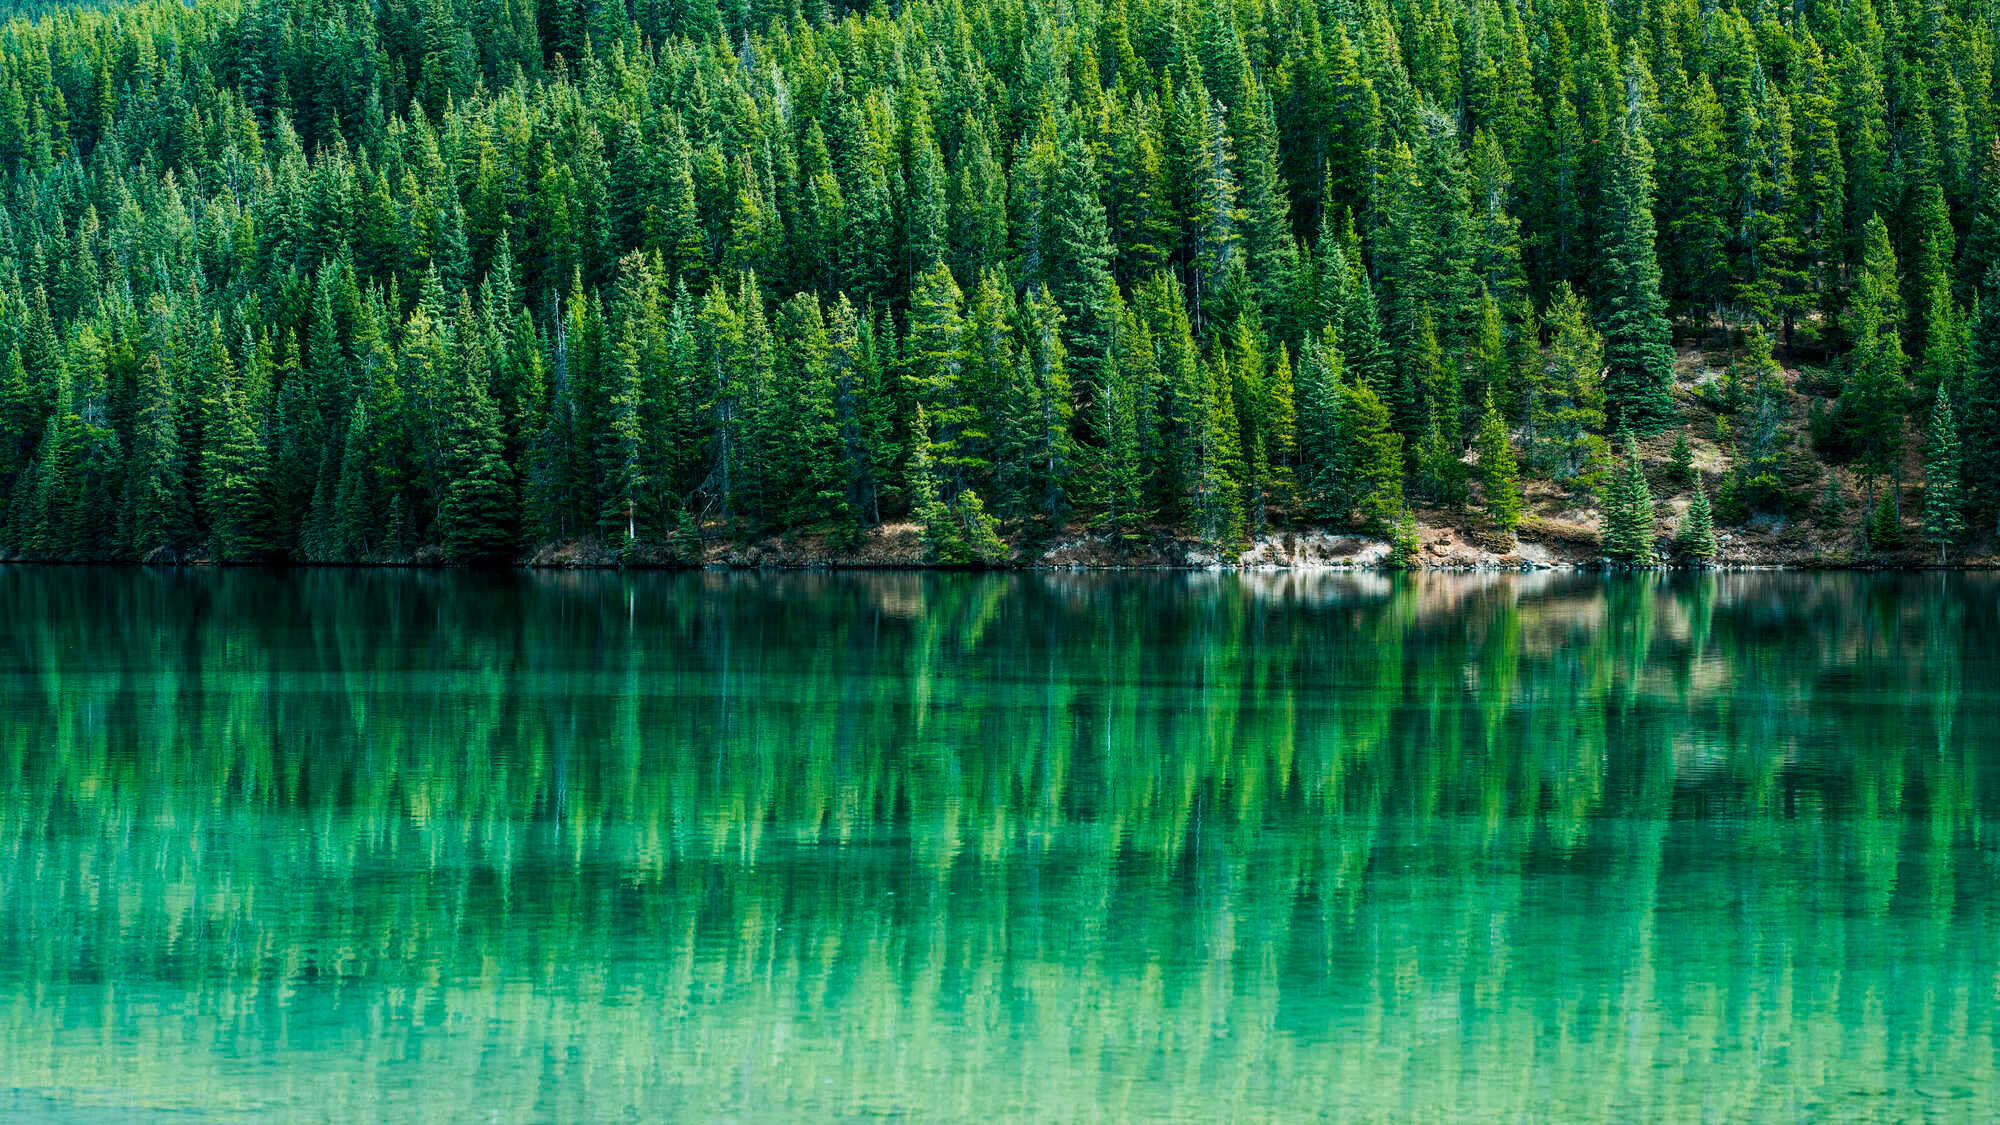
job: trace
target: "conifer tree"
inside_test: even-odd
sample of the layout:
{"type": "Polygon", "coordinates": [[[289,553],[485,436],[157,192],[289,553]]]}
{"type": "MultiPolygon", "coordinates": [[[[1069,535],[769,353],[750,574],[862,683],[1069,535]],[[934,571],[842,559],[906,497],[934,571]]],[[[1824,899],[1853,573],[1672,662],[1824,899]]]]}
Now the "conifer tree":
{"type": "Polygon", "coordinates": [[[1977,324],[1971,335],[1972,344],[1956,414],[1962,448],[1962,481],[1968,525],[1978,534],[2000,534],[2000,262],[1990,267],[1979,290],[1977,324]]]}
{"type": "Polygon", "coordinates": [[[1669,455],[1668,469],[1673,481],[1684,484],[1691,482],[1694,478],[1693,452],[1686,428],[1682,428],[1676,432],[1675,440],[1669,455]]]}
{"type": "Polygon", "coordinates": [[[1391,427],[1388,408],[1367,384],[1357,382],[1347,387],[1343,413],[1348,450],[1342,459],[1353,468],[1356,501],[1363,527],[1385,534],[1395,529],[1405,517],[1402,439],[1391,427]]]}
{"type": "Polygon", "coordinates": [[[1428,412],[1428,421],[1415,450],[1415,467],[1424,495],[1434,503],[1454,508],[1462,506],[1466,499],[1467,473],[1452,442],[1446,435],[1441,404],[1433,400],[1428,412]]]}
{"type": "Polygon", "coordinates": [[[1297,377],[1299,468],[1300,497],[1308,512],[1321,519],[1345,522],[1356,507],[1356,480],[1351,461],[1352,444],[1347,415],[1347,397],[1341,357],[1329,334],[1326,340],[1309,334],[1302,345],[1297,377]]]}
{"type": "Polygon", "coordinates": [[[1634,438],[1629,431],[1621,435],[1620,443],[1625,452],[1606,493],[1603,506],[1604,518],[1603,549],[1607,557],[1622,562],[1644,565],[1652,561],[1655,545],[1655,509],[1634,438]]]}
{"type": "Polygon", "coordinates": [[[452,477],[439,511],[440,538],[447,557],[460,562],[481,563],[505,561],[517,551],[519,507],[512,471],[504,459],[504,441],[500,413],[481,381],[474,379],[465,386],[453,420],[450,455],[452,477]]]}
{"type": "Polygon", "coordinates": [[[1518,467],[1503,417],[1489,395],[1482,415],[1477,442],[1479,459],[1478,468],[1483,504],[1487,517],[1504,538],[1510,539],[1524,516],[1524,503],[1520,488],[1518,467]]]}
{"type": "Polygon", "coordinates": [[[1141,406],[1153,394],[1157,373],[1151,339],[1135,311],[1123,307],[1118,314],[1117,347],[1096,398],[1103,449],[1098,459],[1098,492],[1103,511],[1097,523],[1113,540],[1132,540],[1151,515],[1146,505],[1147,479],[1147,452],[1142,442],[1142,418],[1151,412],[1141,406]]]}
{"type": "Polygon", "coordinates": [[[968,359],[961,290],[947,268],[939,264],[922,275],[913,294],[905,353],[911,396],[927,413],[932,435],[929,443],[944,500],[949,506],[989,464],[980,451],[988,436],[976,405],[962,383],[968,359]]]}
{"type": "Polygon", "coordinates": [[[782,414],[775,427],[776,461],[788,523],[810,525],[827,522],[843,528],[852,522],[840,431],[834,348],[817,298],[809,291],[791,297],[780,309],[777,332],[780,353],[774,406],[782,414]]]}
{"type": "Polygon", "coordinates": [[[1711,505],[1705,489],[1697,485],[1676,537],[1677,545],[1682,556],[1700,565],[1713,562],[1719,552],[1715,533],[1711,505]]]}
{"type": "Polygon", "coordinates": [[[205,437],[200,494],[215,557],[221,561],[252,561],[270,550],[267,449],[248,405],[246,393],[219,346],[211,354],[221,359],[212,393],[205,407],[205,437]]]}
{"type": "Polygon", "coordinates": [[[1585,496],[1602,486],[1606,426],[1646,435],[1674,425],[1674,345],[1748,335],[1720,406],[1740,436],[1713,496],[1717,518],[1793,510],[1804,479],[1834,480],[1790,438],[1794,414],[1816,418],[1813,449],[1899,504],[1912,400],[1944,393],[1960,431],[1963,510],[1979,544],[2000,527],[2000,261],[2000,162],[1988,27],[1962,4],[1659,5],[1336,2],[1295,12],[1244,1],[1011,7],[727,4],[550,6],[444,0],[328,14],[298,0],[256,4],[78,8],[0,36],[0,500],[0,549],[53,558],[399,559],[454,552],[469,485],[496,480],[468,402],[490,399],[519,520],[507,550],[589,537],[673,541],[659,557],[701,558],[703,537],[832,530],[839,548],[910,509],[911,422],[923,405],[940,501],[958,528],[996,521],[1024,541],[1071,523],[1220,539],[1297,520],[1366,521],[1389,534],[1410,525],[1366,471],[1363,385],[1387,411],[1412,495],[1441,496],[1492,402],[1527,468],[1585,496]]]}
{"type": "Polygon", "coordinates": [[[26,506],[19,510],[17,538],[28,550],[44,558],[72,558],[83,552],[82,523],[76,502],[80,485],[80,420],[75,412],[71,381],[67,372],[60,369],[55,373],[55,396],[34,461],[26,479],[26,506]]]}
{"type": "Polygon", "coordinates": [[[1869,219],[1864,235],[1864,252],[1860,273],[1854,288],[1850,317],[1855,343],[1847,361],[1848,377],[1840,398],[1837,420],[1850,448],[1854,451],[1859,469],[1869,480],[1895,472],[1902,449],[1903,407],[1907,392],[1905,357],[1900,341],[1901,307],[1896,278],[1897,268],[1886,225],[1878,214],[1869,219]]]}
{"type": "Polygon", "coordinates": [[[1674,355],[1660,287],[1660,271],[1655,252],[1650,147],[1636,122],[1622,118],[1612,138],[1600,242],[1602,326],[1605,343],[1604,413],[1612,425],[1648,434],[1670,426],[1677,415],[1671,396],[1674,355]]]}
{"type": "Polygon", "coordinates": [[[1019,407],[1028,499],[1034,512],[1055,528],[1061,528],[1073,501],[1067,484],[1075,459],[1072,431],[1074,404],[1060,310],[1046,287],[1031,293],[1021,308],[1023,399],[1019,407]]]}
{"type": "Polygon", "coordinates": [[[180,437],[181,422],[175,390],[158,354],[151,354],[141,367],[141,396],[125,498],[124,527],[131,554],[141,562],[168,557],[192,541],[192,510],[180,437]]]}
{"type": "Polygon", "coordinates": [[[1925,500],[1923,526],[1925,541],[1938,547],[1940,564],[1946,561],[1949,548],[1965,531],[1961,473],[1961,449],[1949,398],[1941,386],[1936,393],[1927,432],[1924,469],[1925,481],[1925,500]]]}
{"type": "Polygon", "coordinates": [[[356,398],[345,427],[342,454],[339,461],[334,507],[325,556],[320,561],[365,560],[381,540],[370,538],[374,529],[367,464],[371,442],[366,401],[356,398]]]}
{"type": "Polygon", "coordinates": [[[1904,540],[1903,523],[1897,509],[1895,489],[1891,488],[1883,491],[1878,501],[1871,510],[1866,527],[1867,544],[1872,551],[1885,552],[1894,551],[1902,547],[1904,540]]]}
{"type": "Polygon", "coordinates": [[[841,526],[841,536],[857,535],[861,526],[879,523],[882,483],[893,454],[888,434],[887,397],[871,345],[872,335],[844,294],[834,303],[828,327],[829,361],[840,462],[838,478],[844,491],[845,508],[852,521],[841,526]]]}
{"type": "Polygon", "coordinates": [[[1207,375],[1206,404],[1196,407],[1192,479],[1193,491],[1189,501],[1194,527],[1201,541],[1228,550],[1241,540],[1245,531],[1241,486],[1243,462],[1230,376],[1222,365],[1195,360],[1196,366],[1207,375]]]}
{"type": "Polygon", "coordinates": [[[1594,486],[1597,464],[1603,457],[1603,441],[1595,432],[1604,422],[1602,382],[1604,342],[1591,325],[1584,304],[1567,285],[1559,287],[1545,318],[1553,339],[1542,364],[1532,381],[1526,409],[1529,461],[1538,471],[1582,491],[1594,486]]]}

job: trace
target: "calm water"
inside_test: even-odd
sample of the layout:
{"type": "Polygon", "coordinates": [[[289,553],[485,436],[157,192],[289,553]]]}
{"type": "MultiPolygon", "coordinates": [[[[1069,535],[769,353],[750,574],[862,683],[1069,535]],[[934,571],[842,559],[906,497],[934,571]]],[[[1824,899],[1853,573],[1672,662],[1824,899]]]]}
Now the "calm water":
{"type": "Polygon", "coordinates": [[[59,1120],[377,1120],[1162,1119],[1968,1120],[2000,1105],[2000,578],[1836,576],[1385,578],[1366,576],[555,575],[489,579],[433,573],[151,573],[0,567],[0,1117],[59,1120]]]}

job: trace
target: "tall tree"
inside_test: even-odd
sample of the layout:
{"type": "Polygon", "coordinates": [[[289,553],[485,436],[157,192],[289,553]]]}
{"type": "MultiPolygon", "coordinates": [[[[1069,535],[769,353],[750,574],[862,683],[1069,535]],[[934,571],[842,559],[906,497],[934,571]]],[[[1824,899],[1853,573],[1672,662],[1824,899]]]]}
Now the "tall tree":
{"type": "Polygon", "coordinates": [[[1949,546],[1961,536],[1965,529],[1963,509],[1961,470],[1961,450],[1949,399],[1941,387],[1936,393],[1927,432],[1925,464],[1924,539],[1938,548],[1940,564],[1946,561],[1949,546]]]}
{"type": "Polygon", "coordinates": [[[1612,136],[1599,250],[1601,325],[1605,343],[1604,411],[1611,425],[1641,433],[1654,433],[1673,424],[1677,415],[1672,399],[1674,351],[1660,287],[1660,271],[1654,246],[1650,147],[1633,114],[1625,115],[1612,136]]]}

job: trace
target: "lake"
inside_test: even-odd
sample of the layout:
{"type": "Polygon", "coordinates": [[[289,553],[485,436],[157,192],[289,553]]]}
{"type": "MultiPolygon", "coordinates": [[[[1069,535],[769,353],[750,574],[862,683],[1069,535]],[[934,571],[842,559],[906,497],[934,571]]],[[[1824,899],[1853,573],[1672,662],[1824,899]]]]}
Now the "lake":
{"type": "Polygon", "coordinates": [[[903,1116],[926,1120],[1964,1120],[1993,1110],[2000,1088],[2000,575],[737,574],[151,571],[0,566],[0,1115],[28,1120],[747,1121],[903,1116]]]}

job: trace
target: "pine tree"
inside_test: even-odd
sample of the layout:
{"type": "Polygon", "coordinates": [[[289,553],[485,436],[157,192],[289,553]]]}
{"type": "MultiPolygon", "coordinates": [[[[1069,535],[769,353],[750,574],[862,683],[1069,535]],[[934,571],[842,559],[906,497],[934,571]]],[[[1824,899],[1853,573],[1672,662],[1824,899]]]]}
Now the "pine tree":
{"type": "Polygon", "coordinates": [[[1989,270],[2000,263],[2000,136],[1996,136],[1987,147],[1978,179],[1978,186],[1964,246],[1960,252],[1957,293],[1963,305],[1969,309],[1975,304],[1989,270]]]}
{"type": "Polygon", "coordinates": [[[499,411],[480,380],[474,379],[465,386],[453,420],[450,460],[453,475],[438,513],[440,539],[448,559],[469,563],[503,562],[518,550],[519,504],[512,471],[504,459],[504,438],[499,411]]]}
{"type": "Polygon", "coordinates": [[[1603,549],[1607,557],[1622,562],[1643,565],[1652,562],[1655,546],[1655,510],[1649,487],[1639,457],[1636,441],[1629,431],[1621,435],[1620,443],[1625,449],[1624,458],[1614,474],[1604,500],[1604,524],[1603,549]]]}
{"type": "Polygon", "coordinates": [[[918,405],[911,426],[911,449],[908,471],[908,491],[912,501],[912,515],[919,525],[926,558],[932,561],[951,563],[965,561],[966,552],[961,529],[943,501],[940,482],[932,452],[933,442],[928,417],[923,406],[918,405]]]}
{"type": "Polygon", "coordinates": [[[270,549],[269,530],[268,464],[266,446],[253,418],[245,390],[218,344],[211,354],[220,357],[211,396],[206,404],[205,437],[200,494],[215,556],[220,561],[248,561],[260,558],[270,549]]]}
{"type": "Polygon", "coordinates": [[[927,413],[932,432],[929,451],[935,462],[944,501],[950,506],[990,464],[981,453],[988,435],[976,404],[961,382],[969,361],[961,290],[947,268],[939,264],[921,276],[913,293],[905,355],[911,396],[927,413]]]}
{"type": "Polygon", "coordinates": [[[1712,562],[1718,554],[1718,545],[1715,533],[1711,506],[1705,489],[1697,485],[1677,535],[1676,542],[1682,556],[1703,565],[1712,562]]]}
{"type": "Polygon", "coordinates": [[[1594,432],[1604,424],[1602,376],[1604,342],[1592,327],[1582,301],[1564,284],[1551,301],[1545,319],[1553,340],[1531,383],[1526,408],[1529,462],[1538,471],[1583,492],[1595,486],[1596,468],[1603,455],[1603,440],[1594,432]]]}
{"type": "Polygon", "coordinates": [[[1897,268],[1886,225],[1879,215],[1870,218],[1864,233],[1864,256],[1851,303],[1850,321],[1855,344],[1847,359],[1848,379],[1840,397],[1836,419],[1847,445],[1854,451],[1860,471],[1871,479],[1895,472],[1902,450],[1903,408],[1908,389],[1905,377],[1905,357],[1900,340],[1901,306],[1896,279],[1897,268]]]}
{"type": "Polygon", "coordinates": [[[76,502],[80,484],[80,420],[75,411],[71,378],[60,366],[55,373],[55,396],[35,458],[26,478],[27,503],[14,517],[20,527],[16,537],[31,552],[46,559],[73,559],[80,556],[86,545],[82,541],[82,523],[76,502]]]}
{"type": "Polygon", "coordinates": [[[1967,520],[1975,532],[2000,534],[2000,262],[1989,269],[1980,288],[1976,326],[1971,335],[1972,345],[1956,411],[1962,450],[1962,479],[1967,520]]]}
{"type": "Polygon", "coordinates": [[[1354,383],[1347,388],[1344,409],[1348,450],[1343,459],[1353,468],[1357,504],[1363,527],[1385,534],[1396,528],[1405,517],[1402,439],[1391,427],[1388,409],[1381,399],[1364,383],[1354,383]]]}
{"type": "Polygon", "coordinates": [[[1146,505],[1148,454],[1143,442],[1142,418],[1151,412],[1143,406],[1155,391],[1157,367],[1150,337],[1134,310],[1122,307],[1118,312],[1117,346],[1096,399],[1099,413],[1098,426],[1104,445],[1098,460],[1098,497],[1103,509],[1097,524],[1115,540],[1133,540],[1152,513],[1146,505]]]}
{"type": "Polygon", "coordinates": [[[882,483],[894,454],[889,436],[888,397],[882,385],[880,366],[875,358],[870,327],[861,320],[851,302],[844,295],[834,303],[828,326],[829,362],[840,460],[839,475],[851,520],[839,526],[838,538],[857,538],[862,526],[879,523],[882,483]]]}
{"type": "Polygon", "coordinates": [[[1693,453],[1687,430],[1683,428],[1676,432],[1675,441],[1670,451],[1668,467],[1671,480],[1683,484],[1691,482],[1694,478],[1693,453]]]}
{"type": "Polygon", "coordinates": [[[599,523],[613,540],[637,541],[639,512],[646,505],[650,483],[645,472],[650,460],[645,421],[646,373],[641,353],[640,328],[628,319],[615,350],[597,443],[598,476],[602,501],[599,523]]]}
{"type": "Polygon", "coordinates": [[[1455,508],[1462,506],[1466,500],[1467,473],[1452,442],[1447,436],[1442,419],[1443,409],[1434,399],[1429,407],[1427,424],[1414,452],[1417,476],[1426,497],[1434,503],[1455,508]]]}
{"type": "Polygon", "coordinates": [[[1489,394],[1482,416],[1476,444],[1479,456],[1478,468],[1483,504],[1488,518],[1505,539],[1511,539],[1524,514],[1524,503],[1520,488],[1518,466],[1504,419],[1489,394]]]}
{"type": "Polygon", "coordinates": [[[913,514],[921,526],[926,555],[931,561],[955,565],[975,564],[992,565],[1004,561],[1008,553],[992,516],[987,513],[976,491],[964,490],[955,506],[946,503],[942,496],[941,480],[932,452],[935,448],[925,410],[919,405],[912,423],[908,486],[913,500],[913,514]]]}
{"type": "Polygon", "coordinates": [[[1949,398],[1941,386],[1936,393],[1927,432],[1925,463],[1925,502],[1923,524],[1925,541],[1938,547],[1940,564],[1946,561],[1949,546],[1961,536],[1965,529],[1962,492],[1960,444],[1949,398]]]}
{"type": "MultiPolygon", "coordinates": [[[[64,558],[398,559],[469,550],[461,516],[518,487],[514,549],[588,536],[660,541],[691,562],[704,535],[831,530],[838,547],[908,510],[911,422],[922,405],[940,504],[967,541],[998,522],[1024,541],[1072,522],[1222,539],[1300,518],[1409,529],[1402,492],[1444,498],[1491,401],[1527,469],[1586,497],[1604,487],[1607,425],[1645,436],[1674,424],[1675,332],[1748,336],[1718,407],[1740,436],[1712,496],[1717,519],[1791,510],[1828,475],[1792,439],[1793,414],[1813,416],[1813,452],[1843,463],[1900,517],[1913,399],[1945,396],[1960,433],[1963,512],[1982,545],[2000,520],[2000,202],[1990,20],[1964,4],[1851,0],[1835,5],[1399,2],[1022,5],[600,4],[435,0],[377,10],[279,1],[191,22],[175,8],[81,8],[0,39],[0,492],[5,552],[64,558]],[[1797,387],[1772,358],[1773,340],[1837,373],[1837,406],[1812,371],[1797,387]]],[[[1675,488],[1691,483],[1686,443],[1676,443],[1675,488]]]]}
{"type": "Polygon", "coordinates": [[[168,558],[192,541],[192,511],[180,438],[181,422],[175,388],[158,355],[148,355],[141,369],[141,400],[135,423],[132,457],[126,488],[124,524],[130,553],[141,562],[168,558]]]}
{"type": "Polygon", "coordinates": [[[1605,349],[1604,410],[1611,425],[1641,433],[1654,433],[1671,425],[1677,415],[1672,399],[1674,351],[1660,288],[1660,271],[1654,248],[1650,146],[1635,122],[1622,121],[1613,138],[1599,249],[1602,282],[1599,288],[1605,349]]]}
{"type": "Polygon", "coordinates": [[[1879,500],[1872,509],[1866,527],[1867,544],[1872,551],[1885,552],[1894,551],[1901,548],[1904,542],[1904,531],[1895,496],[1895,488],[1883,490],[1879,500]]]}
{"type": "Polygon", "coordinates": [[[19,346],[10,346],[4,360],[0,362],[0,496],[11,495],[16,483],[25,476],[34,440],[39,436],[38,396],[30,383],[19,346]]]}
{"type": "Polygon", "coordinates": [[[334,513],[324,561],[359,561],[367,559],[382,540],[370,536],[375,532],[368,462],[371,437],[366,401],[357,397],[346,424],[337,478],[334,513]]]}
{"type": "Polygon", "coordinates": [[[852,524],[840,431],[834,348],[817,298],[809,292],[795,295],[780,308],[777,331],[780,355],[774,404],[784,416],[776,427],[777,461],[788,524],[808,526],[828,522],[842,528],[852,524]]]}
{"type": "Polygon", "coordinates": [[[1308,334],[1301,348],[1297,379],[1299,467],[1298,476],[1303,506],[1317,518],[1345,523],[1357,505],[1357,477],[1350,458],[1352,451],[1347,413],[1347,398],[1341,356],[1330,335],[1326,340],[1308,334]]]}
{"type": "Polygon", "coordinates": [[[1072,432],[1074,403],[1062,330],[1062,314],[1046,288],[1032,292],[1021,308],[1023,394],[1019,412],[1028,496],[1033,511],[1059,530],[1068,515],[1072,500],[1067,484],[1076,458],[1072,432]]]}

